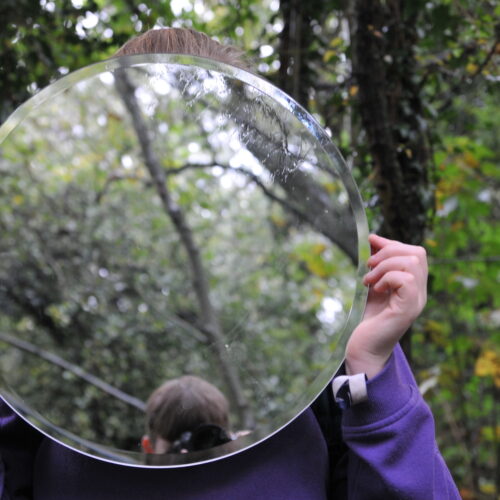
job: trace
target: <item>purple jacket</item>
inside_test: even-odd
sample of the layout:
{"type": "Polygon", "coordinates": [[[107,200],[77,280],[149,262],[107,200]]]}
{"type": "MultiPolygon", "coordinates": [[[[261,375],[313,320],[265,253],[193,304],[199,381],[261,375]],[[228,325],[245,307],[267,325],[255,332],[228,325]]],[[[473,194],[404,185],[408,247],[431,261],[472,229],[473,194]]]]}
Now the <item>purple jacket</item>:
{"type": "Polygon", "coordinates": [[[137,500],[226,500],[264,499],[275,500],[318,500],[327,498],[357,500],[395,499],[430,500],[461,499],[437,447],[431,412],[421,397],[412,374],[399,346],[382,373],[368,382],[369,400],[345,411],[342,418],[343,437],[349,451],[331,478],[326,443],[313,412],[309,409],[281,431],[261,444],[227,459],[183,469],[138,469],[114,465],[89,458],[68,449],[39,434],[10,411],[6,405],[0,402],[0,500],[137,500]]]}

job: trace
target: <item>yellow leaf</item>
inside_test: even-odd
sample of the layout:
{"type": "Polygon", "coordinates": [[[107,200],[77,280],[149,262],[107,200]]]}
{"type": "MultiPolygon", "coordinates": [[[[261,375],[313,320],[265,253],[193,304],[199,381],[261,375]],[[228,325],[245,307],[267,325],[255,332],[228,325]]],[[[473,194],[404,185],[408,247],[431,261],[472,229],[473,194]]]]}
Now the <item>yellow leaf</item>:
{"type": "Polygon", "coordinates": [[[324,53],[323,58],[323,62],[326,63],[327,63],[333,59],[337,54],[338,53],[334,50],[328,50],[324,53]]]}
{"type": "Polygon", "coordinates": [[[466,70],[469,74],[473,74],[477,71],[478,67],[476,64],[472,63],[468,63],[466,66],[466,70]]]}
{"type": "Polygon", "coordinates": [[[283,218],[277,215],[271,215],[270,218],[273,224],[278,227],[285,227],[286,225],[286,220],[283,218]]]}
{"type": "Polygon", "coordinates": [[[327,277],[328,273],[326,268],[325,267],[323,262],[319,260],[315,260],[313,261],[307,262],[306,266],[309,271],[315,275],[321,278],[323,278],[327,277]]]}
{"type": "Polygon", "coordinates": [[[339,191],[339,184],[336,182],[328,182],[324,184],[323,185],[323,186],[329,194],[330,193],[334,193],[339,191]]]}
{"type": "Polygon", "coordinates": [[[480,484],[480,488],[481,492],[488,495],[492,495],[495,494],[496,490],[495,484],[492,482],[484,482],[480,484]]]}
{"type": "Polygon", "coordinates": [[[492,426],[483,426],[481,429],[481,438],[482,440],[491,442],[500,439],[500,425],[498,425],[494,427],[492,426]]]}
{"type": "Polygon", "coordinates": [[[349,88],[349,94],[351,97],[355,97],[358,93],[359,89],[359,86],[355,85],[354,85],[349,88]]]}
{"type": "Polygon", "coordinates": [[[311,253],[314,255],[319,255],[323,253],[326,248],[327,248],[325,244],[319,243],[314,245],[313,245],[311,249],[311,253]]]}
{"type": "Polygon", "coordinates": [[[426,322],[424,326],[425,331],[429,334],[433,342],[438,345],[443,346],[447,345],[447,336],[449,332],[449,325],[446,323],[433,320],[429,318],[426,322]]]}
{"type": "Polygon", "coordinates": [[[480,163],[474,155],[468,151],[467,150],[464,154],[464,159],[466,164],[472,168],[476,168],[478,167],[480,163]]]}
{"type": "Polygon", "coordinates": [[[435,331],[439,332],[443,331],[443,326],[440,322],[430,319],[426,321],[425,325],[425,329],[429,331],[435,331]]]}
{"type": "Polygon", "coordinates": [[[12,203],[15,205],[21,205],[24,201],[24,196],[19,194],[17,195],[15,195],[12,199],[12,203]]]}
{"type": "Polygon", "coordinates": [[[438,244],[435,240],[428,238],[425,241],[425,243],[426,245],[434,248],[438,246],[438,244]]]}
{"type": "Polygon", "coordinates": [[[341,37],[336,37],[332,39],[329,44],[331,48],[337,47],[342,44],[342,40],[343,41],[341,37]]]}
{"type": "Polygon", "coordinates": [[[495,381],[495,385],[500,384],[500,356],[495,352],[491,350],[485,350],[476,361],[475,368],[475,372],[476,376],[483,377],[493,377],[495,381]]]}

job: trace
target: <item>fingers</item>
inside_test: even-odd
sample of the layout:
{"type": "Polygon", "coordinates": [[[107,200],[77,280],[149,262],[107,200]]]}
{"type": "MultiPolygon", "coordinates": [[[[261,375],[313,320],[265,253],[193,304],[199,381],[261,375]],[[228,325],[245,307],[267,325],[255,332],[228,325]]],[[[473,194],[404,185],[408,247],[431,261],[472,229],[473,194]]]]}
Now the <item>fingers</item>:
{"type": "Polygon", "coordinates": [[[370,235],[369,239],[373,252],[367,263],[370,269],[363,279],[365,285],[370,287],[363,321],[355,329],[348,343],[346,351],[346,370],[351,373],[363,371],[372,377],[381,370],[397,342],[422,310],[426,301],[427,259],[425,250],[421,247],[405,244],[375,235],[370,235]]]}
{"type": "Polygon", "coordinates": [[[367,263],[370,268],[375,268],[381,262],[392,257],[401,256],[413,256],[418,260],[418,264],[420,267],[419,273],[423,273],[427,274],[427,257],[425,249],[423,247],[406,244],[371,234],[369,240],[372,248],[375,253],[368,259],[367,263]]]}
{"type": "MultiPolygon", "coordinates": [[[[418,309],[425,304],[427,296],[427,258],[425,250],[421,247],[405,244],[375,235],[370,235],[370,242],[376,250],[375,254],[370,257],[368,264],[371,269],[362,280],[364,284],[372,287],[376,293],[395,292],[398,297],[413,302],[418,309]]],[[[412,309],[411,305],[407,305],[412,309]]]]}
{"type": "Polygon", "coordinates": [[[409,325],[419,315],[426,303],[426,290],[417,281],[414,275],[410,273],[402,271],[389,271],[383,275],[379,281],[373,287],[374,291],[379,294],[389,292],[394,300],[391,300],[391,306],[387,310],[388,313],[397,313],[401,320],[409,325]]]}
{"type": "Polygon", "coordinates": [[[394,291],[402,289],[404,287],[408,288],[410,286],[415,282],[415,277],[410,273],[403,271],[392,270],[384,274],[373,286],[374,291],[378,293],[382,293],[389,290],[394,291]]]}
{"type": "Polygon", "coordinates": [[[366,285],[374,285],[385,273],[392,271],[397,271],[408,272],[414,275],[419,274],[420,268],[420,262],[418,258],[412,254],[408,256],[400,256],[390,257],[382,261],[378,264],[369,272],[364,276],[363,283],[366,285]]]}

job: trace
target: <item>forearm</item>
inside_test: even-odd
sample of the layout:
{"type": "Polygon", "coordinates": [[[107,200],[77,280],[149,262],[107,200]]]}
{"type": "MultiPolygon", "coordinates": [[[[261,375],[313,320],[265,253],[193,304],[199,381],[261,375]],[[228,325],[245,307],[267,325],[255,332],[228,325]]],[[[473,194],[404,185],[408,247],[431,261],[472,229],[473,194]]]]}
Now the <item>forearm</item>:
{"type": "Polygon", "coordinates": [[[348,475],[350,499],[357,500],[391,499],[432,500],[460,499],[460,497],[449,472],[440,454],[435,441],[434,422],[430,409],[422,399],[410,370],[398,345],[382,372],[368,383],[368,401],[355,406],[345,411],[343,418],[343,437],[349,449],[349,468],[348,475]]]}

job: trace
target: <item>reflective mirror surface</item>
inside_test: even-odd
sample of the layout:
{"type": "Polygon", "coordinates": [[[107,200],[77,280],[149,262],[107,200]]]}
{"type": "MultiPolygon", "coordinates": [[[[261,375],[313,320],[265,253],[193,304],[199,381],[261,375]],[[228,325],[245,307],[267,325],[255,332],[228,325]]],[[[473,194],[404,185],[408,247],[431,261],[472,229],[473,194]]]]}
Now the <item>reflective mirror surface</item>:
{"type": "Polygon", "coordinates": [[[360,197],[346,165],[324,131],[301,107],[265,80],[242,70],[199,58],[167,55],[121,57],[82,69],[53,84],[18,109],[0,129],[0,230],[0,392],[7,402],[37,428],[70,447],[105,460],[139,466],[176,466],[198,463],[237,452],[275,433],[304,410],[326,385],[340,365],[347,339],[362,315],[365,293],[360,280],[368,254],[367,227],[360,197]]]}

